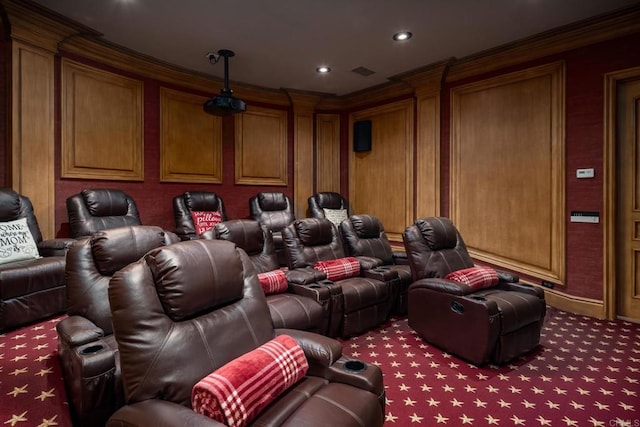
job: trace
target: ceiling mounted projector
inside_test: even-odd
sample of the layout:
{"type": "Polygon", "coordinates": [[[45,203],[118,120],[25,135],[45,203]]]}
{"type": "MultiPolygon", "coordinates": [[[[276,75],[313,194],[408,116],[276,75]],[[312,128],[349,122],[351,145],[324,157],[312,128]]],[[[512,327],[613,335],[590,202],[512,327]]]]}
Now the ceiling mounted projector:
{"type": "Polygon", "coordinates": [[[229,87],[229,79],[228,58],[233,57],[235,53],[229,50],[219,50],[217,58],[215,54],[208,54],[207,56],[212,63],[216,63],[220,57],[224,57],[224,87],[221,91],[220,95],[213,97],[204,103],[204,111],[210,114],[218,116],[225,116],[246,111],[246,106],[245,102],[232,96],[233,92],[229,87]]]}

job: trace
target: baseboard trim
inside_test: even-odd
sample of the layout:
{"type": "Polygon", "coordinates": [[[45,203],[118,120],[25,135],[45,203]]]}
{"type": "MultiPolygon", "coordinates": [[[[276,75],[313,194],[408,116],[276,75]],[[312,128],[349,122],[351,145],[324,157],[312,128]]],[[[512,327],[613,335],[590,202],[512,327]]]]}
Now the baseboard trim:
{"type": "Polygon", "coordinates": [[[604,303],[605,302],[597,300],[569,295],[565,293],[552,289],[548,289],[544,288],[546,303],[550,306],[571,313],[602,319],[606,319],[604,303]]]}

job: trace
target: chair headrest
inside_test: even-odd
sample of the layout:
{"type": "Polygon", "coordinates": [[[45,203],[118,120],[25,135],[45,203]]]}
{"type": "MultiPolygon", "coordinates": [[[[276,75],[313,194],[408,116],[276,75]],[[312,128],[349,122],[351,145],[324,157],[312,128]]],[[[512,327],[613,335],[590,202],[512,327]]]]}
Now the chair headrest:
{"type": "Polygon", "coordinates": [[[185,192],[183,195],[184,201],[187,208],[192,211],[215,211],[220,210],[219,202],[219,198],[216,193],[212,192],[198,191],[192,191],[190,192],[185,192]]]}
{"type": "Polygon", "coordinates": [[[113,216],[123,216],[128,213],[129,205],[129,197],[123,191],[116,189],[84,189],[81,193],[88,210],[92,216],[100,217],[113,216]]]}
{"type": "Polygon", "coordinates": [[[258,199],[260,207],[265,211],[279,211],[287,209],[288,204],[285,193],[279,192],[262,192],[258,194],[258,199]]]}
{"type": "Polygon", "coordinates": [[[215,227],[217,238],[234,242],[237,246],[241,248],[250,255],[262,252],[264,247],[264,232],[262,227],[257,221],[242,219],[230,220],[217,224],[215,227]]]}
{"type": "Polygon", "coordinates": [[[449,218],[443,217],[430,217],[428,218],[421,218],[416,220],[415,224],[420,231],[427,244],[431,250],[452,249],[456,247],[457,243],[457,230],[449,218]]]}
{"type": "Polygon", "coordinates": [[[333,192],[322,192],[316,194],[315,197],[317,202],[320,207],[330,209],[339,209],[346,208],[346,206],[343,206],[343,199],[341,195],[337,193],[333,192]]]}
{"type": "Polygon", "coordinates": [[[155,226],[126,226],[95,232],[91,237],[91,248],[94,261],[96,267],[101,274],[105,276],[111,276],[117,271],[141,258],[149,251],[165,244],[165,234],[162,228],[155,226]]]}
{"type": "Polygon", "coordinates": [[[156,286],[157,293],[164,310],[172,320],[179,321],[194,317],[198,314],[235,301],[242,298],[244,286],[244,268],[240,252],[234,243],[221,240],[204,240],[200,239],[182,242],[152,250],[145,257],[145,261],[149,267],[156,286]]]}
{"type": "Polygon", "coordinates": [[[20,213],[21,205],[20,195],[11,189],[7,188],[0,188],[0,221],[12,221],[19,218],[18,217],[20,213]]]}
{"type": "Polygon", "coordinates": [[[377,217],[368,215],[351,215],[350,220],[354,229],[359,237],[364,239],[375,238],[379,238],[381,233],[384,231],[383,227],[381,223],[377,217]]]}
{"type": "Polygon", "coordinates": [[[333,241],[333,224],[328,220],[324,218],[303,218],[305,219],[296,220],[293,224],[299,239],[306,246],[315,246],[329,244],[333,241]]]}

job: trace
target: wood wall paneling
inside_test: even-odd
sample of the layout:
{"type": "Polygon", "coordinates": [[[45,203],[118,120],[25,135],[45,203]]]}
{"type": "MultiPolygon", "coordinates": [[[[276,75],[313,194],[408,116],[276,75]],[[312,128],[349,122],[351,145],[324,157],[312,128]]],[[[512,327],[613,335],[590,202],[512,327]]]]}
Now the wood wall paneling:
{"type": "Polygon", "coordinates": [[[377,216],[383,224],[390,240],[401,241],[401,234],[413,219],[413,100],[404,100],[357,112],[350,116],[350,142],[353,137],[353,122],[360,120],[372,120],[372,151],[355,153],[351,148],[349,158],[349,192],[352,211],[357,214],[368,214],[377,216]]]}
{"type": "Polygon", "coordinates": [[[208,97],[200,96],[161,87],[160,92],[161,130],[160,143],[160,181],[167,182],[222,183],[222,118],[205,113],[202,106],[208,97]]]}
{"type": "Polygon", "coordinates": [[[340,116],[337,114],[318,114],[316,118],[316,191],[321,192],[330,191],[340,193],[340,116]]]}
{"type": "Polygon", "coordinates": [[[451,95],[451,217],[461,233],[473,257],[488,262],[560,284],[565,281],[564,184],[564,67],[562,63],[554,63],[454,88],[451,95]]]}
{"type": "Polygon", "coordinates": [[[440,124],[440,95],[417,97],[417,124],[416,147],[416,218],[440,215],[440,124]]]}
{"type": "Polygon", "coordinates": [[[287,112],[283,110],[270,109],[253,106],[245,112],[235,116],[235,182],[239,184],[260,185],[287,185],[288,181],[287,166],[287,112]]]}
{"type": "Polygon", "coordinates": [[[64,59],[62,63],[62,169],[61,176],[65,178],[81,178],[115,180],[144,180],[143,95],[143,82],[64,59]]]}

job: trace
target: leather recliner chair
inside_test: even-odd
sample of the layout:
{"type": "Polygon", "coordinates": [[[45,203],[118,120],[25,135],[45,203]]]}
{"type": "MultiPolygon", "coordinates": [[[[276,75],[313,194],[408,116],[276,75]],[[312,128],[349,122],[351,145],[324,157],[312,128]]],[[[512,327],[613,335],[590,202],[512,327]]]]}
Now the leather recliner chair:
{"type": "Polygon", "coordinates": [[[278,263],[282,266],[286,265],[286,257],[284,250],[282,236],[282,229],[294,221],[295,217],[292,204],[290,198],[282,192],[260,192],[249,200],[250,215],[252,219],[265,226],[272,232],[278,263]]]}
{"type": "Polygon", "coordinates": [[[410,267],[406,261],[406,253],[398,251],[393,251],[382,224],[377,217],[368,215],[352,215],[340,224],[340,230],[347,256],[368,257],[375,259],[375,266],[382,270],[386,270],[398,279],[393,281],[393,297],[395,302],[392,306],[395,314],[403,315],[407,314],[407,291],[409,286],[413,281],[410,267]]]}
{"type": "Polygon", "coordinates": [[[341,195],[335,192],[318,192],[308,198],[308,204],[310,217],[315,218],[327,218],[325,209],[333,211],[344,211],[344,215],[347,217],[351,215],[351,212],[348,201],[341,195]]]}
{"type": "Polygon", "coordinates": [[[66,305],[66,295],[64,274],[65,268],[65,255],[68,248],[75,240],[71,239],[43,239],[30,199],[8,188],[0,188],[0,223],[25,219],[40,258],[36,258],[0,263],[0,333],[64,312],[66,305]]]}
{"type": "Polygon", "coordinates": [[[341,344],[336,340],[306,331],[273,328],[267,304],[252,264],[245,252],[229,241],[199,239],[182,242],[152,251],[139,261],[117,272],[111,280],[109,294],[115,335],[120,349],[121,366],[127,404],[112,415],[107,425],[111,427],[160,425],[219,426],[223,424],[194,411],[191,406],[192,389],[199,381],[224,365],[281,335],[293,337],[303,350],[309,366],[306,376],[279,395],[251,421],[250,425],[361,426],[382,426],[384,421],[384,388],[381,371],[373,364],[357,373],[345,368],[351,362],[341,355],[341,344]]]}
{"type": "MultiPolygon", "coordinates": [[[[370,329],[385,321],[389,314],[392,301],[391,285],[385,278],[384,272],[378,270],[370,259],[359,258],[361,272],[359,276],[338,280],[329,285],[332,289],[332,313],[330,335],[345,337],[357,335],[370,329]]],[[[322,218],[306,218],[296,220],[284,229],[283,234],[289,269],[312,268],[320,261],[344,258],[346,254],[337,229],[329,220],[322,218]]]]}
{"type": "Polygon", "coordinates": [[[181,240],[189,240],[198,238],[197,230],[192,216],[192,212],[220,212],[221,217],[219,221],[226,221],[227,217],[224,203],[222,198],[214,192],[198,191],[190,191],[174,197],[173,201],[173,205],[175,225],[175,233],[179,236],[181,240]]]}
{"type": "Polygon", "coordinates": [[[119,189],[85,189],[80,193],[69,197],[66,201],[69,223],[70,235],[74,238],[89,236],[95,232],[101,230],[134,225],[142,225],[136,203],[129,195],[119,189]]]}
{"type": "MultiPolygon", "coordinates": [[[[301,270],[284,272],[289,283],[287,291],[265,295],[274,327],[306,330],[323,334],[327,334],[330,309],[331,296],[329,288],[316,283],[327,278],[323,273],[313,269],[301,270]]],[[[263,273],[272,272],[280,268],[277,262],[271,232],[264,226],[253,220],[238,219],[226,221],[216,225],[213,233],[204,233],[203,238],[214,233],[216,238],[233,242],[247,253],[257,273],[263,273]]]]}
{"type": "Polygon", "coordinates": [[[520,283],[517,276],[507,272],[496,270],[499,281],[496,286],[474,290],[467,284],[445,278],[449,273],[473,267],[474,263],[468,253],[461,235],[449,219],[442,217],[419,218],[403,232],[403,238],[414,281],[408,289],[408,324],[425,340],[476,365],[488,363],[502,364],[538,347],[546,309],[543,289],[520,283]]]}
{"type": "Polygon", "coordinates": [[[149,250],[180,241],[176,235],[155,226],[128,226],[99,231],[88,237],[80,239],[68,251],[66,271],[67,285],[68,317],[57,323],[58,341],[58,354],[75,426],[93,426],[104,425],[108,418],[116,409],[124,404],[124,394],[121,380],[118,348],[114,337],[107,291],[109,282],[114,272],[139,259],[149,250]]]}

